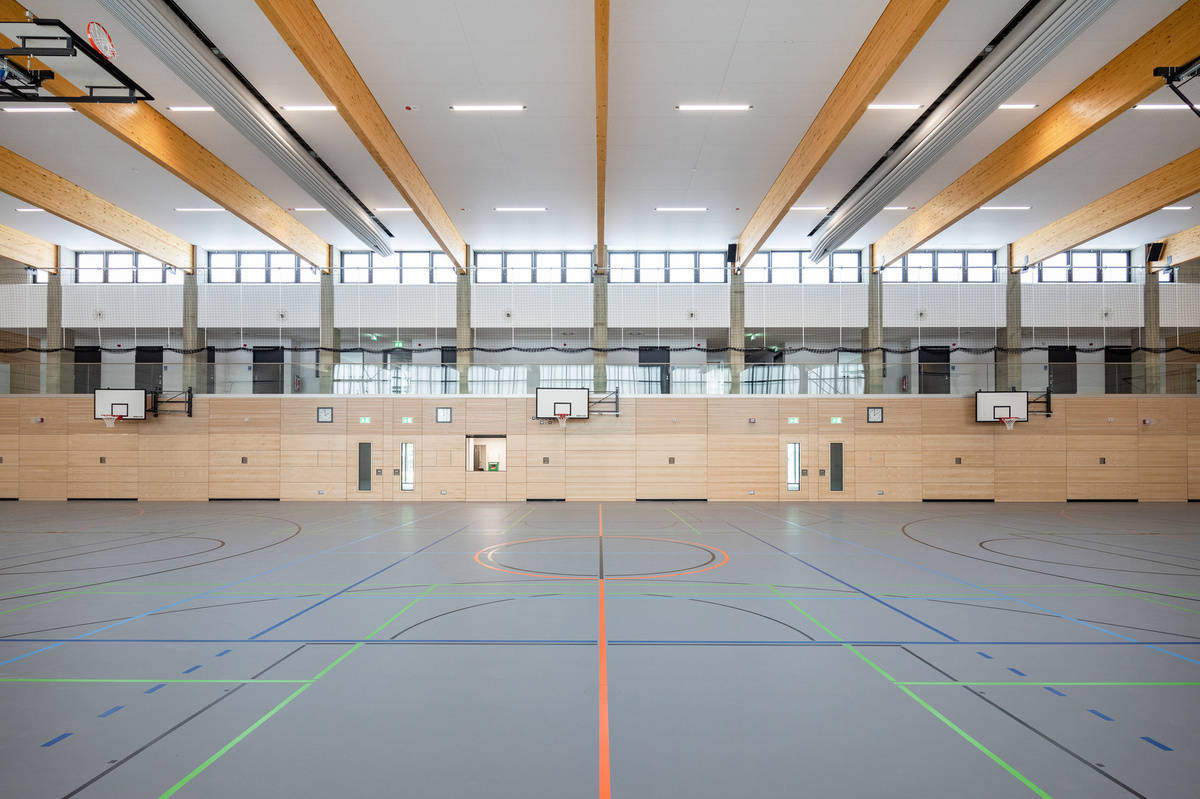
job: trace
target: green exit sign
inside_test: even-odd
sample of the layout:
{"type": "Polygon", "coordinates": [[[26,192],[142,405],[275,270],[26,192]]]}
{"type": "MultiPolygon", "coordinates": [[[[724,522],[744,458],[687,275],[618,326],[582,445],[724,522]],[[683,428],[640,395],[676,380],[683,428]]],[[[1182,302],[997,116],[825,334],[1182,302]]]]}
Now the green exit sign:
{"type": "Polygon", "coordinates": [[[798,424],[799,422],[799,417],[788,417],[787,422],[789,424],[798,424]]]}
{"type": "Polygon", "coordinates": [[[404,424],[412,424],[413,422],[413,417],[402,417],[401,423],[404,424]]]}
{"type": "Polygon", "coordinates": [[[843,418],[839,416],[835,416],[830,418],[830,424],[843,424],[843,418]]]}
{"type": "Polygon", "coordinates": [[[360,424],[369,424],[371,421],[370,417],[360,417],[360,424]]]}

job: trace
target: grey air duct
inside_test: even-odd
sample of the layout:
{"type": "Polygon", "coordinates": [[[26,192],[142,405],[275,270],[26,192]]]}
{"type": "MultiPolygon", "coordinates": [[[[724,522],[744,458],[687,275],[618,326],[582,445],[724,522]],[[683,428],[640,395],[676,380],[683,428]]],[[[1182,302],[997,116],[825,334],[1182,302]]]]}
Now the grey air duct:
{"type": "Polygon", "coordinates": [[[1042,0],[1029,8],[1002,39],[928,112],[926,116],[820,224],[810,235],[818,236],[811,257],[818,262],[844,244],[942,156],[982,122],[1112,4],[1115,0],[1042,0]]]}
{"type": "Polygon", "coordinates": [[[377,253],[386,256],[393,253],[386,233],[367,211],[314,157],[310,152],[238,78],[229,68],[163,0],[99,0],[100,4],[128,28],[165,64],[224,118],[251,141],[315,200],[359,239],[377,253]]]}

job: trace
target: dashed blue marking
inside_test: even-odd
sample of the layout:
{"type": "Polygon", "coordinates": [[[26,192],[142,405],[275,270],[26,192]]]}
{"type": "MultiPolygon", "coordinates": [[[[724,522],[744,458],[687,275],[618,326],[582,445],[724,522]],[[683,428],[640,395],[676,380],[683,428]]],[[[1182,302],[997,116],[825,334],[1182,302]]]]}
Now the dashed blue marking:
{"type": "Polygon", "coordinates": [[[1008,670],[1016,675],[1024,677],[1028,675],[1013,667],[1008,667],[1008,670]]]}
{"type": "Polygon", "coordinates": [[[1149,737],[1142,736],[1141,740],[1145,741],[1158,748],[1164,751],[1173,751],[1173,749],[1149,737]]]}
{"type": "Polygon", "coordinates": [[[989,655],[981,651],[977,651],[977,654],[984,658],[989,659],[989,660],[994,659],[989,655]]]}
{"type": "Polygon", "coordinates": [[[220,657],[230,653],[233,650],[229,649],[226,649],[215,656],[220,657]]]}
{"type": "Polygon", "coordinates": [[[182,672],[184,674],[188,674],[202,667],[199,665],[195,665],[187,669],[182,672]]]}
{"type": "Polygon", "coordinates": [[[99,714],[98,718],[104,718],[117,712],[126,706],[118,705],[100,714],[99,714]]]}
{"type": "Polygon", "coordinates": [[[146,694],[151,694],[167,685],[163,682],[162,684],[158,684],[149,689],[143,692],[146,694]]]}
{"type": "Polygon", "coordinates": [[[1114,719],[1095,709],[1088,709],[1088,712],[1104,720],[1109,722],[1114,721],[1114,719]]]}
{"type": "Polygon", "coordinates": [[[43,747],[50,747],[74,734],[68,731],[68,733],[64,733],[40,745],[43,747]]]}
{"type": "Polygon", "coordinates": [[[1056,695],[1064,698],[1067,694],[1056,689],[1052,687],[1046,686],[1044,689],[1056,695]]]}

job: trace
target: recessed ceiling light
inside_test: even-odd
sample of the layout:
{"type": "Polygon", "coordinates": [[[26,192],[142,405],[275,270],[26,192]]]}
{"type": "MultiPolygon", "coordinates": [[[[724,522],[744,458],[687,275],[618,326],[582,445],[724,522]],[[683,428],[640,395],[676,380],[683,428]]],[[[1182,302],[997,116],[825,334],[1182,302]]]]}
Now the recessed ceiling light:
{"type": "Polygon", "coordinates": [[[17,212],[22,213],[41,213],[45,210],[40,208],[25,207],[20,207],[13,209],[17,212]]]}
{"type": "Polygon", "coordinates": [[[405,212],[410,212],[413,210],[409,207],[380,207],[373,210],[378,213],[405,212]]]}
{"type": "Polygon", "coordinates": [[[5,107],[3,110],[8,113],[70,113],[75,110],[68,106],[59,106],[38,105],[29,107],[5,107]]]}
{"type": "Polygon", "coordinates": [[[912,210],[912,208],[907,206],[886,206],[882,209],[885,211],[899,211],[912,210]]]}
{"type": "Polygon", "coordinates": [[[294,212],[323,212],[327,209],[320,207],[296,207],[287,209],[294,212]]]}
{"type": "Polygon", "coordinates": [[[1024,205],[1026,206],[983,206],[978,210],[987,211],[1023,211],[1030,210],[1031,206],[1024,205]]]}
{"type": "Polygon", "coordinates": [[[493,210],[497,212],[545,212],[547,207],[495,207],[493,210]]]}
{"type": "Polygon", "coordinates": [[[1188,106],[1183,104],[1139,104],[1134,106],[1134,110],[1184,110],[1188,109],[1188,106]]]}
{"type": "Polygon", "coordinates": [[[315,112],[331,112],[337,110],[336,106],[324,105],[285,105],[281,108],[286,111],[306,112],[310,111],[315,112]]]}
{"type": "Polygon", "coordinates": [[[998,106],[999,110],[1029,110],[1037,108],[1039,105],[1032,103],[1005,103],[998,106]]]}
{"type": "Polygon", "coordinates": [[[528,108],[524,105],[516,105],[510,104],[508,105],[454,105],[450,106],[451,110],[458,111],[502,112],[515,111],[522,111],[528,108]]]}
{"type": "Polygon", "coordinates": [[[212,106],[168,106],[169,110],[177,112],[210,112],[214,110],[212,106]]]}
{"type": "Polygon", "coordinates": [[[1188,211],[1192,210],[1192,206],[1168,206],[1161,209],[1167,211],[1188,211]]]}
{"type": "Polygon", "coordinates": [[[794,206],[789,209],[792,211],[823,211],[827,210],[827,207],[823,206],[794,206]]]}
{"type": "Polygon", "coordinates": [[[681,104],[675,106],[676,110],[683,111],[710,111],[714,112],[735,111],[746,111],[751,110],[754,106],[747,104],[681,104]]]}
{"type": "Polygon", "coordinates": [[[868,110],[917,110],[923,107],[919,104],[903,104],[881,103],[873,103],[868,105],[868,110]]]}
{"type": "Polygon", "coordinates": [[[706,212],[710,209],[706,207],[656,207],[654,211],[659,212],[670,213],[677,212],[706,212]]]}
{"type": "Polygon", "coordinates": [[[215,207],[178,207],[174,209],[176,212],[189,213],[203,213],[224,212],[225,208],[215,207]]]}

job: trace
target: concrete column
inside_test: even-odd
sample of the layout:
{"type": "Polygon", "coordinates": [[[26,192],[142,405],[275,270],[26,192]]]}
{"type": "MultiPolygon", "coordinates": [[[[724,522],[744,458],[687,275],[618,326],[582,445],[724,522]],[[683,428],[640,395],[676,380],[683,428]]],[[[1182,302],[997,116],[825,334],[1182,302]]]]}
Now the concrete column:
{"type": "MultiPolygon", "coordinates": [[[[62,299],[61,266],[58,271],[47,273],[46,312],[46,333],[43,345],[46,349],[57,350],[66,346],[64,332],[62,325],[62,299]]],[[[45,363],[45,393],[56,394],[74,391],[73,380],[65,380],[64,365],[74,362],[71,353],[57,352],[47,352],[45,363]]]]}
{"type": "Polygon", "coordinates": [[[1011,245],[997,253],[998,265],[1003,269],[1006,277],[1005,288],[1005,326],[998,337],[997,346],[1001,348],[996,357],[996,390],[1021,390],[1022,376],[1022,296],[1021,270],[1011,267],[1011,245]]]}
{"type": "Polygon", "coordinates": [[[469,394],[469,373],[473,358],[473,342],[471,316],[472,284],[471,261],[471,253],[468,248],[467,255],[468,268],[465,273],[458,274],[456,284],[456,346],[457,350],[456,363],[458,372],[459,394],[469,394]]]}
{"type": "Polygon", "coordinates": [[[333,380],[334,366],[340,362],[340,352],[327,350],[336,350],[340,348],[340,336],[335,327],[334,267],[334,261],[331,254],[330,261],[331,267],[329,272],[322,272],[320,282],[320,314],[319,345],[322,349],[319,354],[320,365],[318,371],[320,393],[327,394],[333,393],[333,380]]]}
{"type": "Polygon", "coordinates": [[[864,351],[862,357],[865,381],[864,388],[866,394],[876,394],[883,393],[883,371],[884,355],[882,351],[883,341],[882,270],[874,268],[874,247],[869,248],[867,261],[868,291],[867,326],[863,332],[862,346],[864,351]]]}
{"type": "Polygon", "coordinates": [[[607,392],[608,305],[608,254],[606,246],[598,245],[595,251],[594,260],[595,266],[593,280],[593,328],[592,339],[594,371],[593,390],[598,393],[607,392]]]}
{"type": "Polygon", "coordinates": [[[194,393],[204,393],[207,388],[207,354],[203,349],[205,345],[198,324],[198,291],[197,274],[195,270],[183,275],[181,330],[182,346],[185,351],[183,358],[183,389],[191,388],[194,393]]]}
{"type": "Polygon", "coordinates": [[[744,288],[744,272],[739,269],[735,270],[731,267],[729,278],[730,288],[729,349],[729,364],[731,373],[730,394],[741,394],[741,379],[745,366],[745,311],[744,288]]]}
{"type": "MultiPolygon", "coordinates": [[[[1158,272],[1151,273],[1147,267],[1145,277],[1143,300],[1143,324],[1140,347],[1159,350],[1163,345],[1160,326],[1160,285],[1158,272]]],[[[1160,394],[1164,392],[1165,380],[1165,354],[1160,352],[1152,352],[1144,350],[1139,354],[1144,372],[1144,394],[1160,394]]]]}

